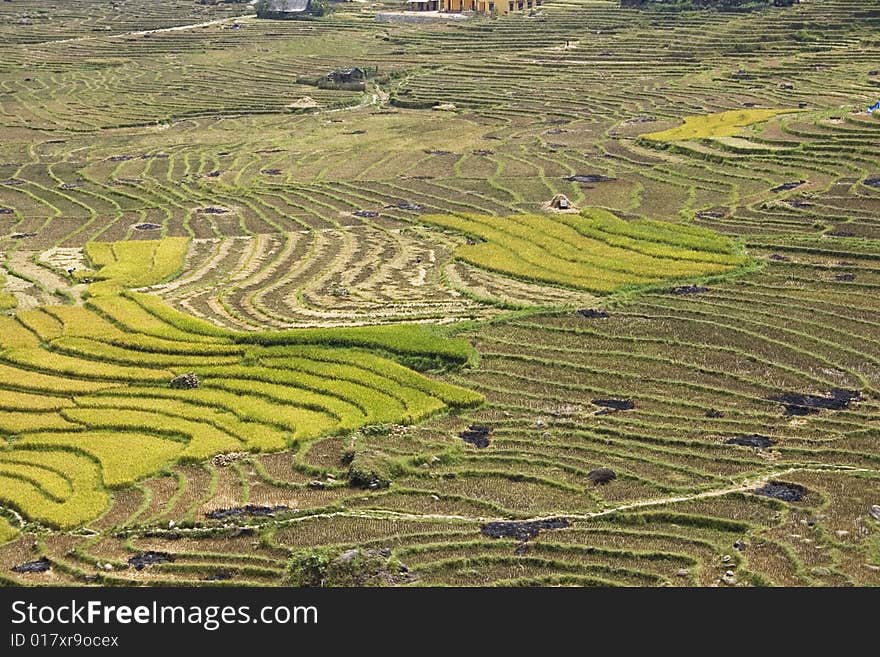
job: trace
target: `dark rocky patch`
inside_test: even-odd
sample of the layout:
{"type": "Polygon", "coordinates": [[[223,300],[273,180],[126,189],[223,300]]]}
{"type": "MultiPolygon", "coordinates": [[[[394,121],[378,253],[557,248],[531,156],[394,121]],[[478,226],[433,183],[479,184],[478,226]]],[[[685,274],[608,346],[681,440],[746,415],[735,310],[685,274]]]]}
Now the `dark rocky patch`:
{"type": "Polygon", "coordinates": [[[608,182],[616,180],[616,178],[607,176],[600,174],[575,174],[564,178],[569,182],[590,183],[608,182]]]}
{"type": "Polygon", "coordinates": [[[20,564],[12,567],[11,570],[17,573],[36,573],[49,571],[51,567],[51,563],[47,557],[41,557],[40,559],[33,561],[20,564]]]}
{"type": "Polygon", "coordinates": [[[490,538],[511,538],[524,542],[535,537],[542,531],[566,528],[570,526],[570,522],[565,518],[560,517],[533,521],[497,521],[484,524],[481,528],[481,534],[490,538]]]}
{"type": "Polygon", "coordinates": [[[280,175],[283,173],[281,169],[262,169],[260,172],[265,175],[270,175],[275,176],[280,175]]]}
{"type": "Polygon", "coordinates": [[[825,395],[817,395],[787,392],[771,397],[769,400],[779,402],[784,406],[786,415],[801,416],[816,413],[823,409],[837,411],[847,409],[851,402],[861,400],[861,395],[858,391],[836,388],[830,391],[825,395]]]}
{"type": "Polygon", "coordinates": [[[806,495],[807,491],[802,485],[795,484],[776,481],[772,481],[759,488],[752,492],[757,495],[766,496],[775,499],[788,502],[794,502],[799,501],[806,495]]]}
{"type": "Polygon", "coordinates": [[[585,318],[592,319],[604,319],[609,317],[609,314],[605,310],[591,308],[587,309],[585,308],[577,311],[579,315],[585,318]]]}
{"type": "Polygon", "coordinates": [[[444,150],[432,149],[425,149],[424,152],[426,154],[436,156],[443,156],[452,155],[452,152],[444,150]]]}
{"type": "Polygon", "coordinates": [[[145,231],[150,230],[157,230],[162,228],[162,226],[158,224],[152,223],[142,223],[134,226],[135,230],[145,231]]]}
{"type": "Polygon", "coordinates": [[[473,445],[478,448],[485,448],[489,446],[490,442],[489,437],[492,433],[492,428],[485,425],[470,425],[467,429],[459,434],[460,438],[466,442],[473,445]]]}
{"type": "Polygon", "coordinates": [[[872,177],[865,179],[863,183],[864,185],[877,188],[880,188],[880,176],[872,176],[872,177]]]}
{"type": "Polygon", "coordinates": [[[739,539],[733,543],[733,548],[741,552],[744,551],[747,546],[745,542],[741,539],[739,539]]]}
{"type": "Polygon", "coordinates": [[[38,234],[35,232],[22,232],[20,233],[14,233],[10,235],[10,238],[16,240],[23,239],[36,236],[38,234]]]}
{"type": "Polygon", "coordinates": [[[213,520],[223,520],[231,518],[248,517],[273,517],[276,513],[288,510],[290,508],[286,505],[264,506],[249,504],[241,507],[219,508],[205,513],[206,517],[213,520]]]}
{"type": "Polygon", "coordinates": [[[479,156],[486,156],[494,154],[494,151],[486,149],[477,149],[472,151],[473,154],[479,156]]]}
{"type": "Polygon", "coordinates": [[[24,180],[13,178],[9,179],[3,180],[1,184],[8,186],[21,186],[25,184],[24,180]]]}
{"type": "Polygon", "coordinates": [[[834,280],[841,282],[851,282],[855,280],[856,276],[852,273],[842,273],[834,276],[834,280]]]}
{"type": "Polygon", "coordinates": [[[670,289],[670,293],[681,296],[705,293],[710,289],[708,287],[696,285],[685,285],[679,286],[670,289]]]}
{"type": "Polygon", "coordinates": [[[386,206],[386,208],[394,208],[407,211],[418,212],[424,209],[420,205],[408,202],[402,201],[398,203],[386,206]]]}
{"type": "Polygon", "coordinates": [[[364,218],[375,218],[380,216],[380,213],[376,211],[366,210],[360,210],[353,213],[355,217],[356,216],[364,218]]]}
{"type": "Polygon", "coordinates": [[[724,417],[724,413],[718,410],[713,408],[714,409],[709,409],[705,411],[704,415],[708,418],[720,418],[724,417]]]}
{"type": "Polygon", "coordinates": [[[217,170],[213,170],[205,174],[208,178],[209,177],[215,178],[220,176],[221,175],[221,171],[217,170]]]}
{"type": "Polygon", "coordinates": [[[0,215],[10,215],[14,213],[13,209],[5,207],[0,207],[0,215]]]}
{"type": "Polygon", "coordinates": [[[776,262],[790,262],[790,258],[779,254],[774,253],[768,256],[768,260],[776,262]]]}
{"type": "Polygon", "coordinates": [[[194,389],[200,387],[200,382],[198,377],[194,372],[189,372],[175,377],[171,379],[169,386],[174,389],[194,389]]]}
{"type": "Polygon", "coordinates": [[[214,206],[210,206],[206,207],[197,209],[197,212],[205,214],[218,215],[226,214],[230,212],[230,210],[226,208],[214,206]]]}
{"type": "Polygon", "coordinates": [[[591,399],[594,405],[614,410],[632,410],[635,406],[634,401],[630,399],[619,399],[609,398],[607,399],[591,399]]]}
{"type": "Polygon", "coordinates": [[[216,572],[218,573],[213,573],[204,578],[204,581],[226,581],[232,579],[232,574],[225,572],[216,572]]]}
{"type": "Polygon", "coordinates": [[[834,237],[855,237],[855,232],[843,229],[839,229],[828,232],[827,235],[834,237]]]}
{"type": "Polygon", "coordinates": [[[174,561],[175,557],[169,553],[157,551],[149,551],[139,553],[128,559],[128,564],[139,571],[144,569],[145,567],[174,561]]]}
{"type": "Polygon", "coordinates": [[[776,193],[780,192],[792,190],[803,185],[806,181],[801,180],[799,181],[795,181],[784,183],[775,187],[770,190],[776,193]]]}
{"type": "Polygon", "coordinates": [[[756,448],[760,449],[770,447],[775,444],[775,441],[766,436],[758,434],[753,434],[749,435],[745,435],[728,438],[725,442],[725,444],[756,448]]]}
{"type": "Polygon", "coordinates": [[[695,212],[695,216],[697,219],[708,220],[714,220],[722,219],[725,217],[725,213],[718,211],[708,210],[703,211],[695,212]]]}
{"type": "Polygon", "coordinates": [[[799,198],[792,198],[784,201],[789,206],[796,209],[812,207],[814,205],[809,202],[799,198]]]}
{"type": "Polygon", "coordinates": [[[132,160],[134,156],[128,155],[117,155],[109,157],[109,161],[114,162],[122,162],[132,160]]]}
{"type": "Polygon", "coordinates": [[[612,469],[608,468],[596,468],[587,473],[587,478],[595,485],[603,485],[609,483],[617,478],[616,472],[612,469]]]}

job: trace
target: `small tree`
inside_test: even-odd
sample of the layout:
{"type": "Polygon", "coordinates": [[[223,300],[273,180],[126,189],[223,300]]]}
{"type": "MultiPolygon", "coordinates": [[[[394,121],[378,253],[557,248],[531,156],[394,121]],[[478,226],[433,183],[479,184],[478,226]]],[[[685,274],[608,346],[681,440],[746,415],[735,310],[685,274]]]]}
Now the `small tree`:
{"type": "Polygon", "coordinates": [[[269,0],[258,0],[255,6],[256,13],[259,18],[265,18],[268,12],[270,11],[269,0]]]}

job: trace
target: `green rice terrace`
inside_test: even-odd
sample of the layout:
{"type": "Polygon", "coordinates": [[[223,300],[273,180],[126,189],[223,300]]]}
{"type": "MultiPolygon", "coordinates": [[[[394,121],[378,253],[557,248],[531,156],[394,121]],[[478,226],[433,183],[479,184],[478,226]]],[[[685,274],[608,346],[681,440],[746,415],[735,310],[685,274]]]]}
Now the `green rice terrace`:
{"type": "Polygon", "coordinates": [[[880,586],[880,113],[866,110],[880,100],[880,3],[814,0],[782,7],[752,2],[748,11],[690,10],[687,3],[545,0],[542,7],[499,17],[413,17],[400,2],[332,3],[327,15],[296,20],[258,19],[246,3],[201,4],[193,0],[13,0],[0,5],[0,584],[6,585],[789,586],[880,586]]]}

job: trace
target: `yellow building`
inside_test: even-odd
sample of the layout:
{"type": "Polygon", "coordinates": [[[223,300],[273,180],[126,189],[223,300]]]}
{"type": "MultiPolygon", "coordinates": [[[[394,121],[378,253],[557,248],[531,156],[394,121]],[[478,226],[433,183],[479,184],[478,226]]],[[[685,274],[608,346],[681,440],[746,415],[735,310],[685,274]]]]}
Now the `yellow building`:
{"type": "Polygon", "coordinates": [[[451,13],[472,12],[488,15],[505,15],[517,11],[530,10],[542,6],[543,0],[407,0],[408,8],[415,11],[438,11],[451,13]]]}

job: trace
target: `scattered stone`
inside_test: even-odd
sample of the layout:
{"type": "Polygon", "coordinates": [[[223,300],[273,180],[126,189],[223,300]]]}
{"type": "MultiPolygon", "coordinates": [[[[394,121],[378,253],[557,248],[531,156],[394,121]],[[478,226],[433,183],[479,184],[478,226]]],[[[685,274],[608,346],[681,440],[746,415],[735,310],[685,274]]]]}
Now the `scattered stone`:
{"type": "Polygon", "coordinates": [[[724,584],[732,586],[737,584],[737,581],[735,577],[731,576],[729,576],[725,574],[721,579],[721,580],[724,584]]]}
{"type": "Polygon", "coordinates": [[[469,428],[458,435],[466,442],[473,445],[478,448],[485,448],[489,446],[490,442],[489,437],[492,432],[492,428],[488,426],[475,424],[468,427],[469,428]]]}
{"type": "Polygon", "coordinates": [[[726,563],[731,561],[732,558],[731,555],[723,555],[722,558],[722,562],[726,563]]]}
{"type": "Polygon", "coordinates": [[[105,563],[103,568],[104,570],[109,572],[114,570],[113,565],[109,563],[105,563]]]}
{"type": "Polygon", "coordinates": [[[534,422],[533,426],[536,428],[545,428],[547,427],[547,423],[544,419],[539,419],[534,422]]]}
{"type": "Polygon", "coordinates": [[[741,539],[739,539],[733,543],[733,548],[740,552],[744,551],[746,547],[746,543],[741,539]]]}
{"type": "Polygon", "coordinates": [[[732,437],[726,440],[724,444],[756,448],[761,449],[770,447],[775,444],[775,441],[766,436],[758,434],[752,434],[732,437]]]}
{"type": "Polygon", "coordinates": [[[719,220],[725,218],[725,213],[718,211],[706,210],[704,211],[700,211],[695,213],[695,218],[705,220],[719,220]]]}
{"type": "Polygon", "coordinates": [[[265,175],[269,175],[274,176],[281,175],[283,172],[279,169],[272,168],[270,169],[263,169],[259,172],[265,175]]]}
{"type": "Polygon", "coordinates": [[[308,488],[312,490],[321,490],[326,488],[326,484],[322,481],[318,480],[313,480],[308,484],[308,488]]]}
{"type": "Polygon", "coordinates": [[[709,409],[704,412],[705,417],[710,418],[720,418],[724,417],[724,413],[716,409],[709,409]]]}
{"type": "Polygon", "coordinates": [[[226,467],[230,465],[234,462],[249,455],[245,452],[232,452],[230,453],[218,454],[212,458],[212,464],[217,467],[226,467]]]}
{"type": "Polygon", "coordinates": [[[861,394],[857,391],[847,389],[835,388],[825,395],[817,395],[788,392],[771,397],[769,400],[779,402],[784,406],[786,415],[801,416],[816,413],[823,409],[838,411],[848,408],[851,402],[861,400],[861,394]]]}
{"type": "Polygon", "coordinates": [[[141,223],[135,225],[133,229],[143,231],[153,230],[157,230],[162,228],[161,224],[149,223],[141,223]]]}
{"type": "Polygon", "coordinates": [[[215,178],[220,176],[222,171],[218,170],[214,170],[204,174],[208,177],[210,177],[215,178]]]}
{"type": "Polygon", "coordinates": [[[570,526],[570,522],[566,518],[558,517],[549,519],[530,521],[497,521],[484,524],[481,528],[481,533],[490,538],[512,538],[524,542],[535,537],[542,531],[566,528],[570,526]]]}
{"type": "Polygon", "coordinates": [[[231,518],[246,517],[273,517],[276,513],[289,510],[288,505],[262,506],[249,504],[241,507],[219,508],[205,513],[206,517],[213,520],[223,520],[231,518]]]}
{"type": "Polygon", "coordinates": [[[473,154],[477,156],[484,156],[493,155],[494,151],[486,149],[477,149],[472,151],[473,154]]]}
{"type": "Polygon", "coordinates": [[[436,156],[443,156],[452,155],[451,151],[432,149],[425,149],[424,152],[426,154],[436,156]]]}
{"type": "Polygon", "coordinates": [[[587,477],[594,485],[603,485],[609,483],[617,478],[617,476],[614,470],[609,468],[597,468],[588,472],[587,477]]]}
{"type": "Polygon", "coordinates": [[[376,211],[366,210],[360,210],[353,213],[354,216],[365,218],[376,218],[380,216],[380,213],[376,211]]]}
{"type": "Polygon", "coordinates": [[[609,313],[605,311],[600,309],[590,308],[585,308],[577,311],[579,315],[585,318],[592,319],[605,319],[609,317],[609,313]]]}
{"type": "Polygon", "coordinates": [[[869,510],[871,517],[880,522],[880,505],[872,505],[869,510]]]}
{"type": "Polygon", "coordinates": [[[168,528],[171,529],[173,529],[174,528],[176,524],[175,521],[171,520],[169,520],[168,524],[168,528]]]}
{"type": "Polygon", "coordinates": [[[214,206],[207,206],[209,207],[200,208],[195,211],[205,214],[219,215],[226,214],[230,212],[230,210],[226,208],[214,206]]]}
{"type": "Polygon", "coordinates": [[[848,536],[850,532],[847,530],[836,530],[835,533],[838,537],[844,537],[848,536]]]}
{"type": "Polygon", "coordinates": [[[196,389],[201,385],[198,377],[194,372],[190,372],[174,377],[170,382],[170,387],[174,389],[196,389]]]}
{"type": "Polygon", "coordinates": [[[686,568],[679,568],[675,573],[676,576],[681,577],[687,577],[690,575],[690,571],[686,568]]]}
{"type": "Polygon", "coordinates": [[[0,215],[10,215],[14,213],[13,209],[5,207],[0,207],[0,215]]]}
{"type": "Polygon", "coordinates": [[[635,406],[634,401],[630,399],[618,399],[611,398],[607,399],[593,399],[591,400],[594,405],[614,410],[632,410],[635,406]]]}
{"type": "Polygon", "coordinates": [[[768,260],[779,262],[790,262],[790,258],[779,254],[774,253],[768,256],[768,260]]]}
{"type": "Polygon", "coordinates": [[[415,212],[419,212],[423,209],[420,205],[404,201],[386,206],[386,208],[393,208],[408,211],[415,212]]]}
{"type": "Polygon", "coordinates": [[[565,177],[565,180],[570,182],[587,183],[597,183],[614,181],[616,178],[607,176],[600,174],[575,174],[565,177]]]}
{"type": "Polygon", "coordinates": [[[854,273],[842,273],[834,276],[834,280],[840,282],[850,282],[854,281],[856,277],[854,273]]]}
{"type": "Polygon", "coordinates": [[[175,561],[174,556],[166,552],[154,551],[140,552],[128,559],[128,564],[139,571],[144,569],[145,567],[175,561]]]}
{"type": "Polygon", "coordinates": [[[757,495],[770,497],[779,500],[789,502],[796,502],[801,500],[806,494],[806,488],[800,485],[776,481],[772,481],[759,488],[752,491],[757,495]]]}
{"type": "Polygon", "coordinates": [[[709,288],[704,286],[694,285],[684,285],[675,287],[670,290],[671,293],[680,296],[698,294],[707,292],[709,288]]]}
{"type": "Polygon", "coordinates": [[[730,578],[734,577],[735,575],[734,571],[730,570],[727,570],[724,575],[730,578]]]}
{"type": "Polygon", "coordinates": [[[792,190],[803,185],[807,181],[801,180],[784,183],[772,188],[771,191],[779,193],[780,192],[792,190]]]}
{"type": "Polygon", "coordinates": [[[109,157],[109,161],[114,162],[121,162],[128,161],[133,159],[133,157],[129,155],[118,155],[109,157]]]}
{"type": "Polygon", "coordinates": [[[33,561],[20,564],[12,567],[11,570],[17,573],[36,573],[49,571],[51,567],[51,562],[45,557],[41,557],[40,559],[33,561]]]}

